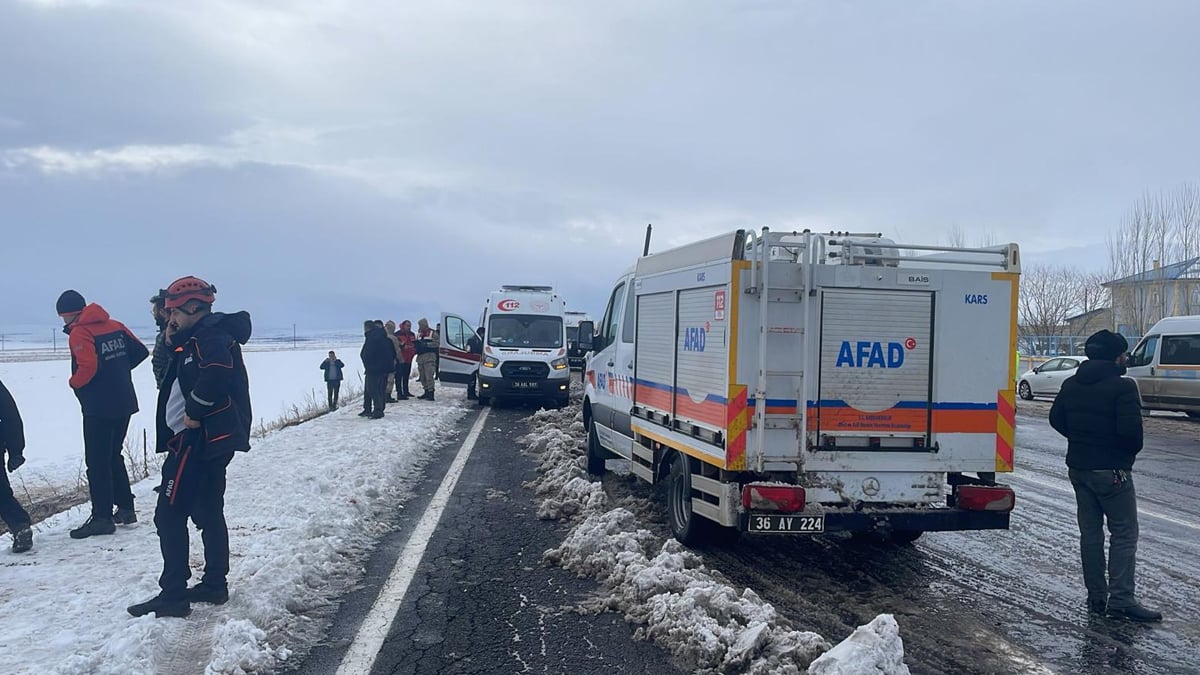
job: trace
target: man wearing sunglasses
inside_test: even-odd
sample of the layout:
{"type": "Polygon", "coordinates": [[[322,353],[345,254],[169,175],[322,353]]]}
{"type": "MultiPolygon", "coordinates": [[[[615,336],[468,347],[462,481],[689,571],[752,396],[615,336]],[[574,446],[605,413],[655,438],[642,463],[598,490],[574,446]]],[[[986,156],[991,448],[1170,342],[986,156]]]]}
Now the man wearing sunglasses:
{"type": "Polygon", "coordinates": [[[127,609],[134,617],[154,613],[159,617],[188,615],[191,602],[222,604],[228,600],[229,538],[223,510],[227,468],[235,452],[248,450],[252,418],[247,373],[240,348],[252,335],[249,313],[224,314],[211,312],[217,289],[197,277],[182,277],[168,287],[163,307],[171,313],[166,336],[173,353],[158,395],[156,451],[169,453],[164,463],[155,517],[163,560],[159,595],[127,609]],[[200,529],[206,558],[202,582],[190,588],[188,518],[200,529]]]}

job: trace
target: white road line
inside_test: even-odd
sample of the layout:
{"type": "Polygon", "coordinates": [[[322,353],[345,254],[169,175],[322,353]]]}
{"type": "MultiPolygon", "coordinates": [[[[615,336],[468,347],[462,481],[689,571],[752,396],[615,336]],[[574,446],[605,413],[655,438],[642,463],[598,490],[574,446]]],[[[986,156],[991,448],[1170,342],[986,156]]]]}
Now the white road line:
{"type": "Polygon", "coordinates": [[[476,420],[438,489],[411,535],[409,540],[340,665],[336,675],[365,675],[370,672],[387,636],[400,605],[404,598],[432,536],[483,427],[490,409],[485,408],[476,420]]]}
{"type": "MultiPolygon", "coordinates": [[[[1150,508],[1138,506],[1139,513],[1184,527],[1195,530],[1200,530],[1200,524],[1171,516],[1150,508]]],[[[1031,477],[1027,474],[1011,474],[1016,481],[1024,481],[1065,493],[1074,495],[1074,490],[1067,484],[1062,484],[1031,477]]]]}

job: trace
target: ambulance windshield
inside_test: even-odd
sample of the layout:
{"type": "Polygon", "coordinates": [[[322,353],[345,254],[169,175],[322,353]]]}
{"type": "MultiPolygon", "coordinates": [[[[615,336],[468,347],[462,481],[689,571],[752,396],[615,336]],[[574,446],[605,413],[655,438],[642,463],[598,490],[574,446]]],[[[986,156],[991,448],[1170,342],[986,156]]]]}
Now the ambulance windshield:
{"type": "Polygon", "coordinates": [[[563,322],[561,317],[529,315],[503,315],[491,317],[486,333],[488,345],[496,347],[546,349],[563,347],[563,322]]]}

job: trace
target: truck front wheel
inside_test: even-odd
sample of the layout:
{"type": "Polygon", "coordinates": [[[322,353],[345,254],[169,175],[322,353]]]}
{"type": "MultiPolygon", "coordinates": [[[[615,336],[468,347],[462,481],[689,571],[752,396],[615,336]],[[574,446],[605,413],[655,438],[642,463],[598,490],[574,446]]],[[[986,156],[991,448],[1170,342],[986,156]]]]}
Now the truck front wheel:
{"type": "Polygon", "coordinates": [[[676,453],[671,461],[666,492],[668,511],[668,518],[673,536],[683,544],[690,546],[731,543],[736,540],[738,533],[737,529],[724,527],[692,511],[692,487],[690,459],[681,453],[676,453]]]}
{"type": "Polygon", "coordinates": [[[606,471],[606,462],[605,451],[600,445],[594,420],[589,420],[587,442],[587,470],[589,474],[596,476],[602,476],[606,471]]]}

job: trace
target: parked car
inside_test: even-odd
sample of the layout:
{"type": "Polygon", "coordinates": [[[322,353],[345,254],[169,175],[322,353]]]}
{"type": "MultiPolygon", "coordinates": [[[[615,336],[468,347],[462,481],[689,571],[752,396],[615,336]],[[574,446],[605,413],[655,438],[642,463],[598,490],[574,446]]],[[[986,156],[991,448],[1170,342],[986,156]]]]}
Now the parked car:
{"type": "Polygon", "coordinates": [[[1030,400],[1037,396],[1056,396],[1065,380],[1075,374],[1079,366],[1088,357],[1076,356],[1070,356],[1050,359],[1021,375],[1018,385],[1018,395],[1025,400],[1030,400]]]}

